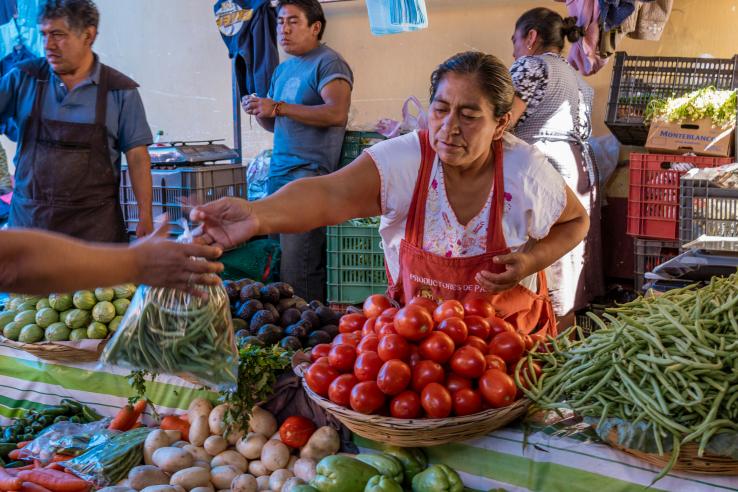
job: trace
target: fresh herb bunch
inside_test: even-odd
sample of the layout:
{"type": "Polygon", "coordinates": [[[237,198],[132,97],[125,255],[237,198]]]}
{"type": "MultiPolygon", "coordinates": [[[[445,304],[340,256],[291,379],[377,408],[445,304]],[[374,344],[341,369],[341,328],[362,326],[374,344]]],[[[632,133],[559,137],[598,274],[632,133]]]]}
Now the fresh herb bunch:
{"type": "Polygon", "coordinates": [[[663,99],[653,99],[649,102],[644,115],[644,119],[647,123],[653,120],[663,120],[673,122],[687,120],[697,120],[710,117],[714,124],[723,127],[735,122],[737,103],[738,99],[734,90],[718,90],[714,87],[706,87],[679,97],[674,96],[663,99]]]}
{"type": "Polygon", "coordinates": [[[264,347],[249,344],[240,349],[239,358],[238,383],[235,390],[221,393],[221,401],[227,405],[225,416],[226,434],[240,430],[247,431],[253,407],[262,402],[272,395],[275,383],[280,375],[291,365],[292,353],[278,346],[264,347]]]}
{"type": "Polygon", "coordinates": [[[373,226],[378,227],[380,224],[380,217],[376,216],[375,217],[352,219],[348,221],[352,226],[359,227],[368,227],[373,226]]]}
{"type": "Polygon", "coordinates": [[[134,405],[139,399],[146,399],[150,404],[154,419],[158,422],[159,416],[155,406],[146,395],[147,388],[146,386],[147,380],[152,381],[157,377],[157,373],[145,370],[133,370],[127,375],[128,382],[135,394],[127,399],[130,405],[134,405]]]}

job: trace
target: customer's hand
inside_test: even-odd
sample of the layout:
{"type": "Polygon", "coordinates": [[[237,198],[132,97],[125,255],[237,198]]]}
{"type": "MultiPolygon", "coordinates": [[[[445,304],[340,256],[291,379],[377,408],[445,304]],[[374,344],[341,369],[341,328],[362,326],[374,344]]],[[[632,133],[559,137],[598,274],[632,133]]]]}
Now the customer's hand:
{"type": "Polygon", "coordinates": [[[242,100],[242,107],[246,113],[261,118],[272,118],[275,116],[274,109],[276,105],[275,101],[269,98],[261,98],[257,96],[245,96],[242,100]]]}
{"type": "Polygon", "coordinates": [[[224,249],[230,249],[248,240],[258,232],[259,228],[258,220],[247,201],[239,198],[227,197],[194,208],[190,214],[190,219],[201,224],[193,233],[200,243],[216,245],[224,249]]]}
{"type": "Polygon", "coordinates": [[[137,225],[136,230],[136,237],[140,239],[145,237],[152,233],[154,229],[152,216],[146,217],[141,217],[137,225]]]}
{"type": "Polygon", "coordinates": [[[216,285],[221,281],[216,274],[223,270],[223,266],[220,262],[207,261],[216,259],[222,255],[222,248],[201,244],[192,244],[178,243],[168,238],[168,224],[164,222],[158,226],[154,233],[132,244],[130,250],[134,256],[136,268],[136,282],[158,287],[169,287],[187,291],[197,295],[202,294],[194,287],[198,285],[216,285]]]}
{"type": "Polygon", "coordinates": [[[535,272],[535,268],[533,258],[529,253],[519,252],[496,256],[493,260],[495,264],[505,265],[506,269],[504,272],[496,274],[488,271],[482,271],[477,274],[475,278],[477,282],[486,292],[493,293],[499,293],[510,289],[516,286],[522,280],[535,272]]]}

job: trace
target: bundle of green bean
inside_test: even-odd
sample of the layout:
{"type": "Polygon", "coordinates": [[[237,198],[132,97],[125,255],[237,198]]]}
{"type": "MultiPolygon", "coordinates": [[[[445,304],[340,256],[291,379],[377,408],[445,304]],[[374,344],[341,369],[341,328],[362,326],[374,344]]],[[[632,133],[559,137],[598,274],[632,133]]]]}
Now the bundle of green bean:
{"type": "Polygon", "coordinates": [[[690,287],[669,292],[659,297],[642,298],[605,312],[603,320],[589,313],[600,329],[584,340],[571,341],[571,330],[550,341],[550,350],[546,353],[531,351],[527,358],[520,361],[519,368],[538,362],[543,368],[540,377],[527,377],[535,371],[522,371],[529,388],[523,391],[542,408],[570,408],[581,416],[595,417],[599,429],[610,417],[634,424],[645,423],[653,434],[659,454],[664,454],[664,444],[672,449],[671,461],[662,474],[666,473],[677,460],[681,445],[697,441],[701,457],[710,438],[720,433],[738,431],[738,273],[726,278],[716,278],[705,288],[690,287]]]}
{"type": "Polygon", "coordinates": [[[115,335],[102,354],[102,361],[136,370],[146,370],[156,373],[188,373],[205,384],[218,387],[234,386],[237,381],[238,356],[231,322],[229,300],[224,288],[220,285],[208,288],[207,300],[195,297],[185,292],[169,289],[140,287],[115,335]]]}

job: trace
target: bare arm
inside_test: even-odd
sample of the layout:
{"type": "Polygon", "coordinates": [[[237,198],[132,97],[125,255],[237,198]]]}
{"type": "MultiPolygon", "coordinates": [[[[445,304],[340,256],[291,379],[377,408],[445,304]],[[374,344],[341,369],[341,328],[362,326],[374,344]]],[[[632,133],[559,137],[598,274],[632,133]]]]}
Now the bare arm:
{"type": "Polygon", "coordinates": [[[166,239],[166,227],[162,227],[154,234],[132,246],[87,243],[54,233],[21,229],[0,231],[0,291],[33,294],[46,294],[50,292],[69,292],[81,289],[116,285],[128,282],[145,283],[149,285],[185,288],[194,283],[210,284],[217,283],[217,278],[211,275],[222,270],[222,265],[193,259],[189,256],[212,258],[220,257],[220,249],[214,248],[202,249],[203,245],[175,243],[166,239]]]}
{"type": "Polygon", "coordinates": [[[527,108],[528,103],[524,101],[516,95],[514,98],[513,104],[510,112],[511,116],[510,122],[507,127],[512,130],[517,124],[519,120],[525,112],[527,108]]]}
{"type": "Polygon", "coordinates": [[[132,189],[138,205],[139,211],[139,221],[136,232],[138,237],[142,237],[150,234],[153,230],[152,203],[152,187],[151,164],[150,156],[146,146],[138,146],[126,152],[126,156],[132,189]]]}
{"type": "MultiPolygon", "coordinates": [[[[279,117],[286,117],[307,125],[323,127],[345,126],[348,120],[348,114],[351,101],[351,86],[345,79],[337,79],[330,82],[322,89],[320,93],[324,103],[317,105],[306,105],[282,103],[279,110],[279,117]]],[[[268,98],[249,97],[243,104],[244,110],[248,113],[256,116],[260,125],[269,131],[273,131],[274,125],[276,101],[268,98]]]]}

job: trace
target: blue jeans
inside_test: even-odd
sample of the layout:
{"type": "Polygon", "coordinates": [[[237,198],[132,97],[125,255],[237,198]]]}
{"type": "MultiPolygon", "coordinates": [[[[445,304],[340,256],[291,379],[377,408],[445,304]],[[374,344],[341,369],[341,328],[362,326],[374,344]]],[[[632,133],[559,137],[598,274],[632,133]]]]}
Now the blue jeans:
{"type": "MultiPolygon", "coordinates": [[[[279,240],[281,248],[280,280],[290,284],[295,289],[295,294],[309,302],[313,300],[326,301],[326,235],[325,228],[318,228],[305,233],[276,235],[272,238],[279,240]]],[[[268,186],[268,194],[272,194],[288,183],[300,178],[318,176],[321,172],[302,169],[298,169],[286,175],[280,176],[270,176],[268,186]]]]}

